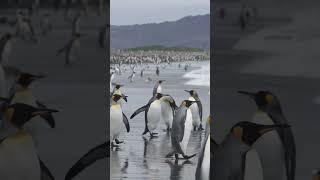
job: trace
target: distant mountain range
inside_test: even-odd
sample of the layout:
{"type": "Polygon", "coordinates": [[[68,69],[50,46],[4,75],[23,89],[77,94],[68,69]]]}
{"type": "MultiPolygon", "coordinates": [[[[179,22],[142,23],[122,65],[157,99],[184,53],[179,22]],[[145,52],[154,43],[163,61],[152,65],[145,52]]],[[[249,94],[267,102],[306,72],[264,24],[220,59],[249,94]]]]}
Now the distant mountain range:
{"type": "Polygon", "coordinates": [[[111,49],[125,49],[146,46],[155,46],[178,47],[182,47],[199,48],[205,50],[209,50],[210,46],[210,15],[208,14],[206,15],[188,16],[175,21],[158,23],[154,23],[135,25],[111,26],[111,49]]]}

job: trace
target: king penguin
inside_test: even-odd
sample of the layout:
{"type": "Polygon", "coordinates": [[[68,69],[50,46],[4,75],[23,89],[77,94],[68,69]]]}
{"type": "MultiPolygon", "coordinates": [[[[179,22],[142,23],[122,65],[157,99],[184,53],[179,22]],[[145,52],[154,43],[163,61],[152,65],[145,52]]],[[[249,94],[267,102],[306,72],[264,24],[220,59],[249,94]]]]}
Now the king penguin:
{"type": "Polygon", "coordinates": [[[78,55],[80,46],[80,40],[84,35],[85,34],[80,34],[78,33],[74,35],[73,36],[69,42],[62,48],[59,51],[58,49],[57,55],[62,54],[60,53],[65,52],[65,65],[69,65],[74,62],[78,60],[79,59],[78,55]]]}
{"type": "Polygon", "coordinates": [[[211,163],[212,172],[211,170],[211,180],[228,180],[232,179],[239,180],[263,180],[264,169],[260,166],[262,165],[258,157],[254,161],[249,157],[252,152],[251,148],[256,141],[263,135],[268,132],[272,131],[276,129],[282,129],[290,127],[286,124],[270,125],[262,125],[251,122],[246,121],[242,121],[234,125],[224,139],[218,146],[213,153],[211,163]]]}
{"type": "Polygon", "coordinates": [[[168,153],[166,157],[171,157],[174,153],[176,160],[179,159],[179,154],[181,154],[185,160],[193,157],[197,154],[194,154],[190,156],[186,155],[187,151],[187,147],[191,133],[192,129],[192,117],[191,110],[189,109],[192,104],[197,102],[196,101],[184,100],[179,107],[176,112],[173,120],[172,129],[171,139],[172,147],[173,150],[169,153],[168,153]]]}
{"type": "Polygon", "coordinates": [[[0,179],[13,180],[39,180],[43,177],[47,177],[51,180],[54,180],[54,178],[47,167],[45,165],[40,159],[37,154],[37,151],[34,145],[32,136],[27,131],[23,129],[24,124],[29,121],[34,117],[43,114],[58,112],[58,111],[50,109],[38,108],[33,107],[25,104],[17,103],[11,105],[4,108],[5,119],[7,123],[12,126],[6,126],[9,128],[15,129],[15,131],[12,131],[2,138],[0,142],[0,179]]]}
{"type": "Polygon", "coordinates": [[[162,93],[162,86],[161,86],[164,81],[165,80],[160,80],[158,81],[157,81],[153,89],[153,96],[154,96],[158,93],[162,93]]]}
{"type": "Polygon", "coordinates": [[[13,35],[10,34],[10,33],[6,33],[1,37],[0,42],[0,64],[4,64],[8,62],[9,60],[10,55],[11,53],[12,45],[13,35]]]}
{"type": "Polygon", "coordinates": [[[144,135],[149,132],[151,136],[152,137],[153,137],[158,133],[156,133],[153,131],[157,128],[159,121],[160,123],[161,115],[161,102],[166,101],[171,101],[171,97],[167,95],[164,95],[160,93],[157,93],[156,95],[149,100],[148,104],[138,109],[131,115],[130,119],[134,118],[136,115],[142,112],[145,112],[145,129],[142,135],[144,135]]]}
{"type": "Polygon", "coordinates": [[[178,108],[176,104],[174,98],[169,95],[167,95],[167,99],[166,100],[161,102],[161,118],[164,122],[166,126],[166,130],[167,132],[171,131],[172,127],[173,118],[176,110],[178,108]]]}
{"type": "Polygon", "coordinates": [[[190,109],[192,113],[192,117],[194,130],[196,130],[198,127],[198,130],[203,130],[202,125],[202,115],[203,111],[202,104],[199,97],[197,92],[194,90],[189,90],[191,91],[186,90],[184,90],[190,94],[189,100],[192,101],[194,101],[198,102],[192,105],[191,105],[190,109]]]}
{"type": "Polygon", "coordinates": [[[115,94],[113,94],[111,99],[110,114],[110,131],[111,147],[115,147],[118,146],[114,144],[114,141],[118,144],[122,143],[122,141],[119,141],[118,138],[120,134],[123,124],[122,124],[123,122],[128,132],[130,131],[130,127],[129,122],[127,118],[123,112],[120,103],[118,102],[122,97],[123,99],[123,95],[115,94]]]}
{"type": "Polygon", "coordinates": [[[320,180],[320,169],[317,169],[313,171],[312,176],[312,180],[320,180]]]}
{"type": "MultiPolygon", "coordinates": [[[[43,103],[35,99],[32,92],[30,88],[31,83],[39,79],[44,78],[44,76],[37,75],[33,75],[28,73],[21,73],[18,78],[17,82],[16,83],[15,89],[10,92],[9,91],[10,100],[10,104],[21,103],[29,105],[35,107],[40,108],[44,108],[45,110],[46,106],[43,103]]],[[[37,119],[35,120],[30,121],[25,124],[25,129],[26,129],[30,132],[33,137],[35,144],[37,145],[40,132],[44,127],[44,123],[42,121],[38,121],[39,117],[37,116],[33,118],[37,119]]],[[[53,117],[50,113],[46,113],[48,114],[41,114],[41,118],[45,119],[49,126],[54,127],[55,127],[55,121],[53,117]]]]}
{"type": "Polygon", "coordinates": [[[196,180],[210,180],[210,159],[211,155],[210,146],[210,125],[212,121],[212,117],[210,115],[207,120],[207,123],[205,131],[205,137],[204,142],[202,145],[201,150],[199,156],[198,163],[195,176],[196,180]]]}
{"type": "MultiPolygon", "coordinates": [[[[294,180],[295,176],[296,160],[296,149],[294,137],[291,128],[284,129],[277,129],[277,131],[273,131],[266,134],[257,141],[254,145],[261,158],[262,164],[264,171],[264,180],[281,180],[285,179],[290,180],[294,180]]],[[[257,106],[257,110],[253,117],[252,123],[253,122],[260,124],[268,125],[277,124],[284,124],[288,123],[288,122],[283,114],[282,109],[280,103],[278,99],[273,93],[266,91],[260,91],[256,93],[252,93],[243,91],[238,92],[248,96],[254,100],[257,106]]]]}
{"type": "Polygon", "coordinates": [[[110,144],[110,141],[106,142],[104,142],[104,143],[93,148],[87,153],[78,160],[68,171],[65,177],[65,180],[70,180],[74,178],[76,176],[82,171],[86,168],[93,164],[95,162],[102,159],[111,157],[110,156],[110,152],[109,148],[110,144]]]}

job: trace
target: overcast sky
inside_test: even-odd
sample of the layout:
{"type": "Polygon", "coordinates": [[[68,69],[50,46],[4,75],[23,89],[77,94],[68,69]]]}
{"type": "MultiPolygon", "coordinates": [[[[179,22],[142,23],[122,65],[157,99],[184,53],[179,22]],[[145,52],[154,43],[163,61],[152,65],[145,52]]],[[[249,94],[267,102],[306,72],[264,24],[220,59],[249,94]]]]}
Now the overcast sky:
{"type": "Polygon", "coordinates": [[[111,25],[129,25],[136,24],[153,23],[157,23],[165,21],[171,21],[179,19],[185,16],[191,15],[208,14],[210,13],[210,0],[111,0],[111,25]]]}

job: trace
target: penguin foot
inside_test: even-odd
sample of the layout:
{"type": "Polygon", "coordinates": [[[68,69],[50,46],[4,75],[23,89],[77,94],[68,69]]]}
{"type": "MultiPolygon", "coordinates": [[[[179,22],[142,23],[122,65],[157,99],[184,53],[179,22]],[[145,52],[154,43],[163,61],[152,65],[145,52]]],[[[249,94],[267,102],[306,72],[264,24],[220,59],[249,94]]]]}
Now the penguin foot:
{"type": "Polygon", "coordinates": [[[190,156],[186,155],[183,155],[184,160],[185,159],[189,159],[195,156],[197,154],[194,154],[190,156]]]}
{"type": "Polygon", "coordinates": [[[121,141],[117,139],[115,139],[116,144],[120,144],[124,142],[125,141],[121,141]]]}
{"type": "Polygon", "coordinates": [[[175,159],[178,160],[179,158],[179,154],[175,154],[175,159]]]}
{"type": "Polygon", "coordinates": [[[112,141],[110,147],[113,148],[115,147],[116,148],[120,147],[118,146],[120,145],[115,145],[112,141]]]}
{"type": "Polygon", "coordinates": [[[200,131],[204,130],[204,129],[201,124],[198,129],[200,131]]]}
{"type": "Polygon", "coordinates": [[[165,157],[165,158],[169,158],[173,156],[174,152],[172,152],[168,153],[165,157]]]}
{"type": "Polygon", "coordinates": [[[151,138],[153,138],[158,137],[158,135],[157,137],[158,133],[150,133],[151,138]]]}

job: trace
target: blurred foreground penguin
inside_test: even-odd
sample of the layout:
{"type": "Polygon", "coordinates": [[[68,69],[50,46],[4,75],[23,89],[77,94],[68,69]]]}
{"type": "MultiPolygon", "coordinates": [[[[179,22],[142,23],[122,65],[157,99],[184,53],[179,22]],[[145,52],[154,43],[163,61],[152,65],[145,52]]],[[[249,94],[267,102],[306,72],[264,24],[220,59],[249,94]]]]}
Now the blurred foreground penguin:
{"type": "Polygon", "coordinates": [[[256,169],[261,165],[259,159],[252,160],[248,160],[249,153],[252,153],[251,150],[252,145],[263,135],[268,132],[272,131],[276,129],[284,129],[290,127],[286,124],[270,125],[262,125],[246,121],[238,123],[232,127],[229,133],[213,152],[211,163],[212,168],[211,177],[212,180],[262,180],[264,172],[262,168],[256,169]]]}
{"type": "Polygon", "coordinates": [[[109,141],[97,146],[92,149],[77,161],[67,173],[65,177],[65,180],[70,180],[72,179],[87,167],[91,165],[95,162],[102,159],[111,157],[110,156],[110,151],[109,149],[110,145],[110,141],[109,141]]]}
{"type": "MultiPolygon", "coordinates": [[[[286,128],[284,129],[278,129],[275,131],[270,132],[261,137],[253,146],[259,154],[262,162],[262,166],[264,170],[264,180],[281,180],[285,179],[290,180],[295,180],[296,156],[296,149],[294,137],[291,128],[286,128]]],[[[254,100],[257,106],[257,110],[254,114],[252,122],[259,124],[265,125],[282,124],[287,124],[288,122],[283,114],[282,109],[280,103],[278,99],[275,95],[270,92],[266,91],[260,91],[256,93],[247,92],[243,91],[239,91],[240,94],[244,94],[254,100]]]]}
{"type": "Polygon", "coordinates": [[[205,133],[205,137],[204,142],[201,148],[201,150],[199,156],[198,163],[196,171],[196,180],[209,180],[210,178],[210,159],[211,155],[210,146],[210,125],[212,121],[212,117],[210,116],[209,115],[207,122],[205,133]]]}
{"type": "Polygon", "coordinates": [[[33,117],[44,114],[58,112],[58,111],[50,109],[44,108],[37,108],[24,104],[17,103],[10,105],[3,105],[1,111],[5,114],[4,118],[8,125],[5,127],[8,129],[14,129],[10,131],[5,135],[2,131],[0,143],[0,179],[7,180],[40,180],[43,176],[47,179],[53,180],[54,178],[48,169],[44,164],[39,158],[37,154],[37,151],[34,145],[32,136],[25,130],[23,128],[24,124],[32,119],[33,117]]]}
{"type": "Polygon", "coordinates": [[[171,138],[172,148],[174,149],[165,157],[170,157],[174,154],[177,161],[179,158],[179,153],[185,159],[189,159],[195,156],[196,154],[190,155],[192,156],[186,155],[187,147],[192,129],[192,119],[191,110],[188,108],[194,103],[197,101],[183,100],[179,108],[177,110],[173,119],[172,131],[171,138]]]}

